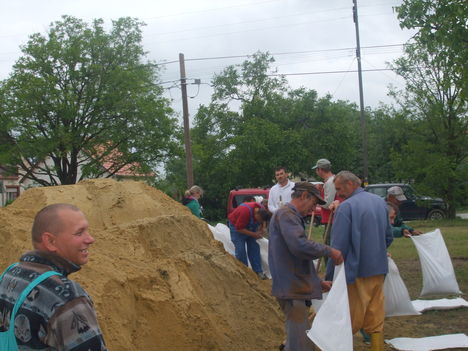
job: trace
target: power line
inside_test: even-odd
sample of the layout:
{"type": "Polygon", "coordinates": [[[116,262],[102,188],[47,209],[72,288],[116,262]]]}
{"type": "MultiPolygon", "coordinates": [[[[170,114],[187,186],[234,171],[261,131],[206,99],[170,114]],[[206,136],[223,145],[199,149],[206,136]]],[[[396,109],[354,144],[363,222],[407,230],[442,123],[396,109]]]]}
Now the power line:
{"type": "MultiPolygon", "coordinates": [[[[198,39],[231,35],[255,31],[262,31],[281,28],[287,27],[288,28],[295,26],[310,25],[312,21],[308,20],[308,21],[293,23],[288,23],[284,24],[258,28],[253,28],[244,30],[232,31],[230,32],[216,33],[204,35],[190,37],[186,37],[175,39],[162,40],[150,42],[147,42],[147,44],[152,44],[157,43],[159,44],[168,42],[183,41],[198,39]]],[[[345,20],[349,18],[349,16],[343,16],[341,17],[336,17],[332,19],[315,20],[313,23],[315,24],[321,22],[327,22],[345,20]]]]}
{"type": "MultiPolygon", "coordinates": [[[[337,11],[348,11],[350,7],[346,6],[347,7],[340,7],[328,9],[307,11],[279,16],[268,17],[254,20],[238,21],[240,22],[223,23],[215,25],[208,26],[196,27],[185,29],[170,31],[155,33],[146,33],[145,36],[155,36],[168,35],[187,32],[192,32],[207,29],[212,29],[214,28],[231,26],[242,25],[251,23],[255,24],[256,23],[292,17],[307,15],[313,13],[314,15],[329,12],[333,12],[335,16],[337,11]]],[[[364,7],[373,7],[386,6],[391,4],[396,5],[394,2],[384,2],[386,3],[381,3],[363,6],[364,7]]],[[[382,14],[374,14],[377,15],[386,15],[386,13],[382,14]]],[[[365,16],[373,16],[372,14],[368,14],[365,16]]],[[[226,8],[237,7],[239,6],[232,6],[226,8]]],[[[334,20],[337,18],[335,17],[329,20],[334,20]]],[[[324,19],[320,20],[324,22],[324,19]]]]}
{"type": "MultiPolygon", "coordinates": [[[[288,73],[281,73],[267,74],[267,76],[287,76],[308,75],[328,74],[349,73],[354,73],[359,72],[356,70],[339,70],[335,71],[326,71],[308,72],[288,73]]],[[[374,69],[363,69],[362,72],[368,72],[387,71],[393,71],[392,69],[386,68],[378,68],[374,69]]]]}
{"type": "MultiPolygon", "coordinates": [[[[285,52],[271,53],[272,56],[303,54],[318,53],[325,52],[342,51],[355,50],[355,47],[349,47],[345,48],[341,48],[321,49],[317,50],[295,51],[285,52]]],[[[210,57],[190,58],[185,59],[185,61],[195,61],[218,60],[224,59],[245,58],[252,57],[252,54],[248,55],[244,54],[244,55],[217,56],[210,57]]],[[[392,47],[401,47],[406,44],[387,44],[385,45],[378,45],[366,46],[360,47],[363,49],[381,48],[392,47]]],[[[163,65],[175,63],[180,61],[174,60],[173,61],[169,61],[155,64],[158,65],[163,65]]]]}
{"type": "MultiPolygon", "coordinates": [[[[332,74],[355,73],[359,71],[355,70],[351,70],[346,70],[326,71],[304,72],[282,73],[275,73],[267,74],[265,75],[271,77],[280,76],[300,76],[311,75],[332,74]]],[[[394,71],[393,69],[387,68],[376,68],[372,69],[363,69],[362,72],[375,72],[390,71],[394,71]]],[[[180,82],[180,79],[177,79],[169,81],[161,82],[158,84],[163,84],[180,82]]],[[[186,80],[194,80],[200,78],[193,78],[187,77],[186,80]]],[[[192,83],[192,85],[199,85],[196,83],[192,83]]],[[[204,83],[199,84],[205,84],[211,86],[210,84],[204,83]]]]}
{"type": "Polygon", "coordinates": [[[355,57],[353,57],[346,73],[344,74],[343,75],[338,85],[332,95],[333,96],[335,96],[336,92],[338,91],[342,84],[347,73],[349,73],[350,70],[355,60],[355,57]]]}

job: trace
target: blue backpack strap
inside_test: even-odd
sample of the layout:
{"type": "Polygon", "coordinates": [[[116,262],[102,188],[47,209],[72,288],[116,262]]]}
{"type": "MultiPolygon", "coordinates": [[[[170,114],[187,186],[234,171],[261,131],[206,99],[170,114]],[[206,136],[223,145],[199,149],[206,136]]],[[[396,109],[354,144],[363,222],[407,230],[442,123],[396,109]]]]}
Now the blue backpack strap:
{"type": "Polygon", "coordinates": [[[10,319],[10,326],[14,326],[14,320],[17,312],[25,299],[34,288],[43,281],[50,277],[51,276],[55,275],[59,275],[61,276],[63,274],[53,271],[47,271],[34,279],[21,293],[16,302],[12,311],[10,319]]]}
{"type": "Polygon", "coordinates": [[[6,273],[13,268],[18,265],[18,263],[14,263],[9,266],[7,268],[0,276],[0,282],[3,278],[3,277],[5,274],[6,273]]]}

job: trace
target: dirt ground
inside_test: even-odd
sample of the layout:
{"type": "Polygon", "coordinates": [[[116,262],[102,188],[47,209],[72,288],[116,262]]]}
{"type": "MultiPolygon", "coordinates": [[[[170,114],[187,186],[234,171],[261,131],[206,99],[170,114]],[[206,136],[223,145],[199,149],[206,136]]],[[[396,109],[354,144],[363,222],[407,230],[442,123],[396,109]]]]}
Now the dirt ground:
{"type": "MultiPolygon", "coordinates": [[[[410,316],[388,317],[385,321],[385,339],[390,339],[400,337],[412,337],[417,338],[447,334],[468,333],[468,308],[462,308],[453,310],[426,311],[422,314],[418,316],[410,316]]],[[[422,284],[422,274],[418,258],[414,259],[399,260],[397,263],[401,276],[407,287],[412,300],[418,299],[422,284]]],[[[361,335],[354,335],[354,349],[359,351],[370,350],[370,346],[364,344],[361,335]]],[[[467,259],[462,258],[452,259],[455,270],[463,269],[467,271],[468,267],[467,259]]],[[[468,291],[468,282],[458,280],[459,286],[462,292],[468,291]]],[[[396,350],[385,344],[385,350],[396,350]]],[[[433,298],[448,298],[449,296],[437,296],[433,298]]],[[[463,350],[461,349],[449,349],[452,350],[463,350]]],[[[466,295],[461,296],[466,299],[466,295]]]]}
{"type": "MultiPolygon", "coordinates": [[[[137,182],[117,182],[110,180],[83,181],[77,185],[30,189],[11,205],[0,210],[0,267],[5,267],[10,263],[17,261],[21,254],[30,249],[30,230],[34,214],[47,204],[65,202],[77,205],[88,216],[91,231],[96,240],[90,251],[90,262],[79,272],[70,277],[83,285],[93,298],[109,350],[118,351],[137,350],[199,351],[255,351],[276,350],[283,338],[283,321],[276,302],[270,295],[271,281],[263,281],[223,250],[222,244],[213,240],[206,223],[193,216],[187,209],[156,189],[137,182]]],[[[448,311],[426,312],[420,316],[386,318],[385,338],[404,337],[419,337],[452,333],[468,333],[468,308],[448,311]]],[[[421,274],[419,259],[396,261],[412,299],[418,298],[421,286],[421,274]]],[[[370,350],[358,334],[354,339],[354,350],[370,350]]],[[[467,259],[461,258],[452,260],[456,269],[468,269],[467,259]]],[[[459,282],[461,291],[468,291],[468,281],[459,282]]],[[[392,349],[386,344],[385,350],[392,349]]]]}
{"type": "MultiPolygon", "coordinates": [[[[386,318],[385,325],[385,338],[390,339],[398,337],[423,337],[441,335],[445,334],[468,333],[468,308],[462,308],[453,310],[427,311],[418,316],[394,317],[386,318]]],[[[400,260],[396,261],[402,278],[407,287],[412,300],[418,299],[421,291],[422,283],[422,275],[419,258],[400,260]]],[[[468,271],[468,258],[453,258],[452,261],[455,271],[468,271]]],[[[468,281],[458,279],[458,283],[461,291],[466,293],[468,290],[468,281]]],[[[362,347],[362,339],[355,337],[355,350],[368,350],[368,347],[362,347]]],[[[448,298],[449,296],[437,296],[433,298],[448,298]]],[[[386,350],[395,350],[387,345],[386,345],[386,350]]],[[[467,299],[466,295],[462,295],[463,298],[467,299]]],[[[453,350],[462,350],[460,349],[450,349],[453,350]]]]}

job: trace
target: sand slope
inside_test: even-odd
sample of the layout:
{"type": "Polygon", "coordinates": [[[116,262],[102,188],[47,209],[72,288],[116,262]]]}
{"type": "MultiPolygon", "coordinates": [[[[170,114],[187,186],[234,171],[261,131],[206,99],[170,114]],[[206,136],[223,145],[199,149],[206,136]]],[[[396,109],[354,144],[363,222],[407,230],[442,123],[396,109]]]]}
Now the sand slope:
{"type": "Polygon", "coordinates": [[[90,252],[90,262],[79,272],[71,276],[85,287],[93,298],[109,350],[115,351],[134,350],[250,350],[274,350],[281,341],[283,334],[281,317],[276,302],[270,295],[270,282],[260,280],[248,269],[223,250],[221,243],[215,241],[205,222],[191,215],[190,211],[161,192],[142,183],[130,181],[122,182],[103,179],[84,181],[76,185],[29,189],[9,207],[0,209],[0,266],[2,270],[10,263],[17,261],[20,255],[31,248],[30,230],[34,214],[47,204],[65,202],[77,205],[88,217],[92,234],[97,239],[90,252]]]}

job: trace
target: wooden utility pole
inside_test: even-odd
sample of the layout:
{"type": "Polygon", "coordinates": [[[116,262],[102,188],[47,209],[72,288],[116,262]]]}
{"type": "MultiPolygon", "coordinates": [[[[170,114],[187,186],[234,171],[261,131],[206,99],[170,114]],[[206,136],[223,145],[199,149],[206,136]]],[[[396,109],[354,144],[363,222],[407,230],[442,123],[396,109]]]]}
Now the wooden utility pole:
{"type": "Polygon", "coordinates": [[[359,32],[358,15],[357,0],[353,0],[353,17],[355,25],[356,37],[357,48],[356,49],[356,54],[358,66],[359,89],[360,101],[360,119],[362,134],[362,152],[363,174],[363,180],[366,186],[368,181],[368,152],[367,131],[366,122],[364,112],[364,103],[363,92],[362,75],[361,58],[360,41],[359,32]]]}
{"type": "Polygon", "coordinates": [[[193,170],[192,163],[192,158],[191,141],[190,134],[189,115],[188,106],[187,87],[185,67],[184,54],[179,52],[180,75],[181,85],[182,98],[183,112],[184,132],[184,136],[186,159],[186,164],[187,184],[188,188],[192,187],[194,184],[193,170]]]}

